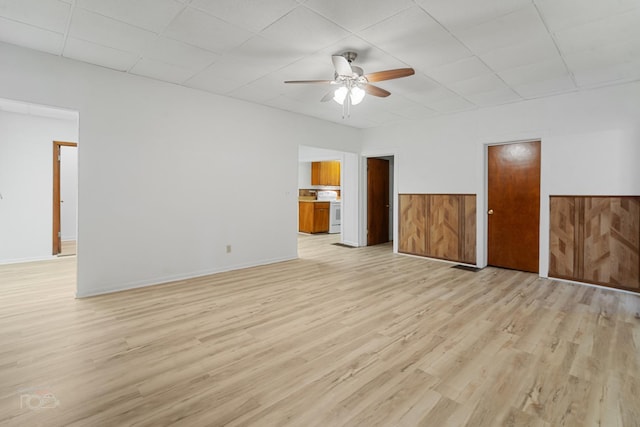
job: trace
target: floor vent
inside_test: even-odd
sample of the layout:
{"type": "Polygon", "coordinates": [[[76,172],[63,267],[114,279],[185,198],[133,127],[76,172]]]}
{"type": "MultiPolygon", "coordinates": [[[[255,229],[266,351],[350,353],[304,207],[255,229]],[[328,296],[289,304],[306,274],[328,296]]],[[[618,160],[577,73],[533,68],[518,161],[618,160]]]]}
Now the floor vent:
{"type": "Polygon", "coordinates": [[[355,248],[357,247],[341,243],[332,243],[332,245],[348,248],[355,248]]]}
{"type": "Polygon", "coordinates": [[[456,265],[451,267],[453,268],[468,271],[473,272],[477,272],[482,270],[482,268],[473,267],[464,265],[456,265]]]}

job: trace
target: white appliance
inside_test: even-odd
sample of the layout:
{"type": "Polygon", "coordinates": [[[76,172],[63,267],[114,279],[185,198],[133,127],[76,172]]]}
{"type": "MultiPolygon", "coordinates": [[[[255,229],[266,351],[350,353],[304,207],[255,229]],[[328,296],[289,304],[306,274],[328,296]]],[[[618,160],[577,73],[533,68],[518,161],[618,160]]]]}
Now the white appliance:
{"type": "Polygon", "coordinates": [[[329,190],[322,190],[317,192],[317,201],[330,201],[329,224],[329,233],[341,233],[341,202],[337,200],[337,192],[329,190]]]}

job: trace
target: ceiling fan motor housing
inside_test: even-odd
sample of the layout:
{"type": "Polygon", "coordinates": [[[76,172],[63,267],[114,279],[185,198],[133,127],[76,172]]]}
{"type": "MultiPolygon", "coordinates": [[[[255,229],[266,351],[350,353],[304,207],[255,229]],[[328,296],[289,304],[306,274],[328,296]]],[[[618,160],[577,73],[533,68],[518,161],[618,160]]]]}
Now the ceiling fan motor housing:
{"type": "Polygon", "coordinates": [[[358,54],[355,52],[348,51],[341,54],[341,56],[342,56],[350,63],[357,58],[358,54]]]}

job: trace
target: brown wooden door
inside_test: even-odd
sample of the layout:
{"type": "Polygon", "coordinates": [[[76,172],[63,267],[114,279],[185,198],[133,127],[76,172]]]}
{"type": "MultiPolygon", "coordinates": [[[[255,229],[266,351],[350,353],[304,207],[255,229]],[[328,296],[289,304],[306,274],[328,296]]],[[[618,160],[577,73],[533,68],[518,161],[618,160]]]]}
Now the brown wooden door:
{"type": "Polygon", "coordinates": [[[368,224],[367,245],[369,246],[389,242],[389,160],[370,158],[367,161],[368,170],[367,175],[368,202],[367,207],[368,224]]]}
{"type": "Polygon", "coordinates": [[[517,143],[493,146],[488,147],[488,265],[538,273],[539,259],[540,176],[540,156],[541,152],[540,141],[535,142],[517,143]]]}
{"type": "Polygon", "coordinates": [[[55,255],[60,254],[62,246],[61,243],[61,207],[60,184],[60,173],[61,147],[64,146],[77,147],[77,143],[71,142],[53,141],[53,192],[53,199],[52,210],[53,214],[52,235],[52,254],[55,255]]]}

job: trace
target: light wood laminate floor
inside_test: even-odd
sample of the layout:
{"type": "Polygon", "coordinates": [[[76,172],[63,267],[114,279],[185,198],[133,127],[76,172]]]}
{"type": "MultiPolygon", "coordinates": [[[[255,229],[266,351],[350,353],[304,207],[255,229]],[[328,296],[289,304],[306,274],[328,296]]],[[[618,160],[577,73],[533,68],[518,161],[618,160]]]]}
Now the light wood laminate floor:
{"type": "Polygon", "coordinates": [[[451,268],[449,264],[393,254],[389,245],[352,249],[332,245],[338,236],[300,236],[300,260],[80,300],[75,300],[75,257],[37,263],[0,266],[0,425],[92,426],[161,425],[202,426],[355,426],[640,426],[640,296],[542,279],[533,274],[490,268],[475,273],[451,268]]]}

